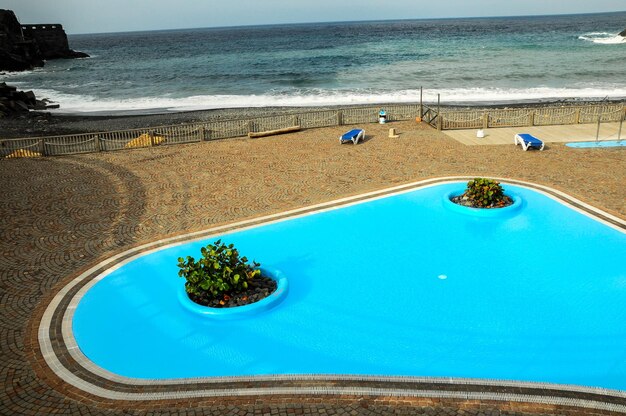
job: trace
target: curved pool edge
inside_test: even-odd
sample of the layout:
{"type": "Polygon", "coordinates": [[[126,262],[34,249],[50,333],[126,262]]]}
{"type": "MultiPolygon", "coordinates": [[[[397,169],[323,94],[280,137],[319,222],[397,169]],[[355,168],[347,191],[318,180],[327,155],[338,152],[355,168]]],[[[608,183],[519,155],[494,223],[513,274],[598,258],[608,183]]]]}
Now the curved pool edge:
{"type": "MultiPolygon", "coordinates": [[[[577,386],[509,381],[439,378],[316,375],[205,378],[166,380],[148,380],[120,377],[97,366],[81,353],[73,337],[71,324],[74,310],[81,296],[96,282],[118,267],[148,252],[209,237],[213,234],[248,228],[349,205],[446,183],[468,181],[471,176],[430,179],[270,215],[156,241],[124,251],[93,266],[84,272],[66,279],[66,283],[54,296],[43,312],[37,331],[37,340],[31,343],[38,345],[37,357],[39,362],[65,383],[88,394],[107,400],[165,400],[196,399],[208,397],[236,397],[254,395],[266,396],[283,395],[311,395],[334,396],[341,395],[411,397],[428,397],[444,399],[481,400],[502,402],[535,403],[626,413],[626,391],[577,386]]],[[[495,178],[502,182],[529,188],[542,193],[622,232],[626,232],[626,221],[584,203],[562,192],[543,186],[515,180],[495,178]]]]}

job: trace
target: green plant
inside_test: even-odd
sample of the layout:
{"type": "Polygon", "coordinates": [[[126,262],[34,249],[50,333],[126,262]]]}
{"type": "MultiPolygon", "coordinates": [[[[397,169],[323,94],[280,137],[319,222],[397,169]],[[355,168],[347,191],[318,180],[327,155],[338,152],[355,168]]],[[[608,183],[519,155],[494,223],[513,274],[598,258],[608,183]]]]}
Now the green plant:
{"type": "Polygon", "coordinates": [[[242,292],[246,290],[251,279],[260,275],[259,263],[254,262],[250,266],[246,257],[239,257],[239,251],[231,244],[227,245],[218,240],[213,244],[209,244],[201,249],[202,258],[197,261],[191,256],[187,256],[186,259],[178,258],[179,276],[186,279],[185,288],[187,293],[192,295],[207,296],[214,299],[221,298],[228,293],[242,292]]]}
{"type": "Polygon", "coordinates": [[[475,178],[467,183],[467,189],[463,195],[475,206],[484,208],[491,207],[499,207],[504,205],[508,198],[505,197],[503,189],[499,182],[491,179],[481,178],[475,178]]]}

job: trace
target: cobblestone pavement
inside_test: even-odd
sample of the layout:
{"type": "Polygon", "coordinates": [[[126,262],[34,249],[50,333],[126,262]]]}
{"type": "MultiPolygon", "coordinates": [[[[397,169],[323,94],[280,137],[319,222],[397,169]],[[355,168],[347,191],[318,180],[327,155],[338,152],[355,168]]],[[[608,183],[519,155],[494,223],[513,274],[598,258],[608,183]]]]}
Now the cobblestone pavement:
{"type": "Polygon", "coordinates": [[[366,141],[358,145],[339,145],[337,138],[346,128],[329,128],[252,140],[247,138],[104,153],[37,159],[0,160],[0,415],[68,414],[75,415],[123,414],[256,415],[324,414],[335,415],[402,415],[406,414],[455,415],[577,414],[575,410],[551,406],[443,400],[400,400],[348,397],[330,399],[323,397],[267,399],[237,399],[218,401],[189,401],[177,403],[105,403],[69,388],[36,360],[37,315],[66,280],[99,261],[134,246],[159,239],[248,218],[428,178],[459,175],[504,177],[525,180],[552,187],[626,220],[626,151],[622,149],[573,149],[554,144],[542,152],[524,152],[514,146],[464,146],[426,126],[405,121],[388,126],[366,125],[366,141]],[[390,126],[401,134],[396,140],[386,137],[390,126]]]}

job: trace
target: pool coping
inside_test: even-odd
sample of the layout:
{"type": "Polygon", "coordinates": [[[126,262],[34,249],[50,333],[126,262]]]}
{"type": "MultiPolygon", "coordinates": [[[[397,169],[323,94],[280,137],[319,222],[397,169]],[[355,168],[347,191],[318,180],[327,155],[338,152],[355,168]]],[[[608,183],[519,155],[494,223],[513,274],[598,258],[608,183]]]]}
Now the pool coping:
{"type": "MultiPolygon", "coordinates": [[[[215,234],[245,229],[343,207],[437,185],[470,180],[469,176],[452,176],[419,181],[269,215],[166,238],[132,248],[102,261],[83,272],[63,280],[65,284],[54,296],[45,309],[37,329],[37,355],[43,359],[43,363],[63,382],[90,395],[106,400],[133,402],[141,401],[195,399],[218,397],[305,395],[339,396],[354,395],[496,401],[534,403],[626,413],[626,391],[558,384],[480,379],[351,375],[322,375],[324,374],[197,378],[166,380],[147,380],[122,377],[98,367],[83,355],[73,339],[71,324],[74,311],[81,294],[110,272],[139,256],[171,246],[208,238],[215,234]]],[[[545,186],[507,178],[494,178],[504,183],[528,188],[541,193],[622,232],[626,232],[626,222],[562,192],[545,186]]]]}

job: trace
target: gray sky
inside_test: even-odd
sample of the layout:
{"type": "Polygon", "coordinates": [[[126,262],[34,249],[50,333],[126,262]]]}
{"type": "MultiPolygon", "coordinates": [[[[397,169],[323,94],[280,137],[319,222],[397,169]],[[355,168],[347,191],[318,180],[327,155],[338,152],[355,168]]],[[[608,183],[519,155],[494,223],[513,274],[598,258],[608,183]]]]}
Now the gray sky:
{"type": "Polygon", "coordinates": [[[21,23],[62,23],[68,33],[94,33],[144,30],[287,23],[425,18],[554,14],[588,13],[626,10],[626,0],[307,0],[105,0],[0,0],[0,8],[13,10],[21,23]]]}

